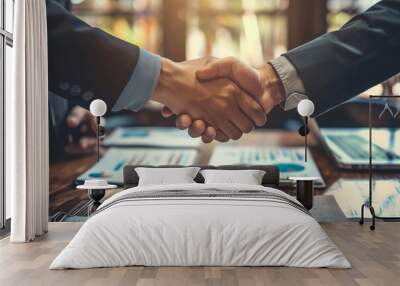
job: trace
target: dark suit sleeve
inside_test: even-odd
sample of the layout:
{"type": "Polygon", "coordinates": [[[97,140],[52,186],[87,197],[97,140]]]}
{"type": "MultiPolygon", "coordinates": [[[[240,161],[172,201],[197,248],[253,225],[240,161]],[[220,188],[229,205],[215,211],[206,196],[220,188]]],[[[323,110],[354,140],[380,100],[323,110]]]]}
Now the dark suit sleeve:
{"type": "Polygon", "coordinates": [[[400,0],[380,1],[363,13],[356,16],[337,31],[325,34],[312,41],[290,51],[284,55],[295,67],[304,84],[306,92],[310,99],[314,101],[318,113],[346,100],[379,83],[400,71],[400,0]]]}
{"type": "Polygon", "coordinates": [[[139,48],[116,38],[96,28],[92,27],[75,17],[54,0],[47,0],[48,53],[49,81],[49,90],[67,99],[72,103],[87,107],[94,98],[98,98],[104,100],[110,110],[128,82],[135,68],[139,55],[139,48]]]}

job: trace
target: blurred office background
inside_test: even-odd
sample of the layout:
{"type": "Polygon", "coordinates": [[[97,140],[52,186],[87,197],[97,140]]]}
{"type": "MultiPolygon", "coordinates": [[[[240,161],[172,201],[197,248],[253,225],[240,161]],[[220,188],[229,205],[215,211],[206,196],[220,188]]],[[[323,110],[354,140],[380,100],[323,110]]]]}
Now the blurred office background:
{"type": "MultiPolygon", "coordinates": [[[[211,55],[219,57],[234,56],[256,67],[261,65],[271,59],[326,32],[338,29],[354,15],[363,11],[378,1],[373,0],[185,0],[72,0],[72,12],[87,22],[129,42],[134,43],[150,51],[177,61],[181,61],[211,55]]],[[[150,105],[148,109],[137,114],[133,120],[130,116],[130,122],[116,120],[117,124],[158,125],[173,124],[173,121],[163,121],[159,115],[156,107],[150,105]]],[[[295,111],[285,113],[276,108],[270,118],[267,128],[297,129],[300,124],[295,111]]],[[[375,87],[365,93],[380,94],[400,93],[399,78],[394,78],[390,82],[375,87]]]]}

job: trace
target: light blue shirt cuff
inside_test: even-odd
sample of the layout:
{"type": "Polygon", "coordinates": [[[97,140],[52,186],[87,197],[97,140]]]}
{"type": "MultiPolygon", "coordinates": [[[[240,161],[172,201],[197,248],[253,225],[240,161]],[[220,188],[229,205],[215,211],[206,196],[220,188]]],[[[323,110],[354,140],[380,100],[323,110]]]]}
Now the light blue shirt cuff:
{"type": "Polygon", "coordinates": [[[284,90],[286,96],[286,100],[280,105],[285,111],[296,108],[300,101],[307,98],[305,90],[304,85],[295,68],[283,55],[277,58],[270,61],[270,64],[273,66],[281,80],[284,90]]]}
{"type": "Polygon", "coordinates": [[[161,60],[160,56],[153,54],[142,49],[140,49],[138,61],[134,70],[128,82],[112,109],[112,111],[118,111],[126,109],[134,111],[139,111],[146,103],[153,94],[159,78],[161,66],[161,60]]]}

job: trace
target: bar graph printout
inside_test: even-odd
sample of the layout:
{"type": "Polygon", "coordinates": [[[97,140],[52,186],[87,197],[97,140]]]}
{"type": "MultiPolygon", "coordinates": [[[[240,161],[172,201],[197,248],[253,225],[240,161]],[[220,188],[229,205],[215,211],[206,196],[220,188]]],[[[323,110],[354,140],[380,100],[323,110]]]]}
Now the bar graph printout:
{"type": "Polygon", "coordinates": [[[197,163],[199,152],[195,149],[176,149],[154,148],[109,148],[102,157],[101,160],[80,176],[77,179],[78,183],[88,179],[95,179],[102,178],[106,179],[109,183],[121,185],[123,184],[123,169],[125,165],[149,165],[153,166],[164,165],[192,165],[197,163]]]}
{"type": "Polygon", "coordinates": [[[325,183],[312,157],[310,152],[308,152],[309,156],[307,164],[304,161],[304,147],[264,147],[242,146],[219,145],[214,148],[209,164],[212,165],[236,165],[240,164],[263,165],[274,165],[278,167],[280,171],[280,176],[281,184],[293,184],[289,177],[302,177],[306,176],[315,177],[320,177],[321,181],[316,181],[316,187],[320,188],[325,186],[325,183]]]}

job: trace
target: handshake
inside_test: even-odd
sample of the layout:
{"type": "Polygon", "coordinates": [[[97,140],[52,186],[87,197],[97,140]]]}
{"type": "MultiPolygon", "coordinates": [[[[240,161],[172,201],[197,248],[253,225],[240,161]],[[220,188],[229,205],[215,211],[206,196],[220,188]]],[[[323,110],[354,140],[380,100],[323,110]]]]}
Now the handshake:
{"type": "Polygon", "coordinates": [[[178,63],[163,58],[158,84],[151,99],[164,105],[161,112],[164,117],[176,116],[176,126],[181,129],[189,129],[189,135],[193,137],[201,137],[204,143],[209,143],[214,140],[225,142],[231,139],[237,140],[245,133],[251,132],[255,126],[263,126],[267,120],[267,115],[275,105],[284,100],[284,91],[279,78],[271,65],[267,64],[258,69],[253,68],[234,58],[205,58],[178,63]]]}

